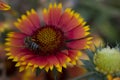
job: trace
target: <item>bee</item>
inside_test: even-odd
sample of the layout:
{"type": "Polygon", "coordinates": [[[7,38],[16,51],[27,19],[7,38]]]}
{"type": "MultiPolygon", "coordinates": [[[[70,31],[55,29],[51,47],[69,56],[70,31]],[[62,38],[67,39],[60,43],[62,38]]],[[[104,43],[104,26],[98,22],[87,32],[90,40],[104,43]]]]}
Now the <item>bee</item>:
{"type": "Polygon", "coordinates": [[[32,51],[39,52],[39,45],[33,41],[31,37],[25,37],[24,41],[25,45],[25,47],[26,47],[32,50],[32,51]]]}

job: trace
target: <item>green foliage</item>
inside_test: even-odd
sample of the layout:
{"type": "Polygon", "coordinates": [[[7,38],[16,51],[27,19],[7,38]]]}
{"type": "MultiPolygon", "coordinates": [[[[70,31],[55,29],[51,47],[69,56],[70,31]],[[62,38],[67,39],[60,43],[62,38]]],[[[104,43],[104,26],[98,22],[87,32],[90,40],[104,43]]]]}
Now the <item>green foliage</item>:
{"type": "Polygon", "coordinates": [[[58,72],[55,67],[53,70],[54,78],[54,80],[57,80],[58,74],[58,72]]]}
{"type": "Polygon", "coordinates": [[[119,13],[120,15],[120,1],[118,0],[86,0],[88,1],[84,0],[79,0],[79,1],[77,0],[76,2],[76,6],[73,8],[83,16],[81,17],[84,17],[86,21],[87,19],[88,24],[91,25],[92,31],[94,33],[100,34],[102,38],[103,38],[105,42],[109,42],[113,44],[114,44],[114,42],[118,41],[119,43],[120,39],[119,35],[120,33],[120,29],[119,25],[120,25],[119,23],[120,17],[119,13]]]}
{"type": "Polygon", "coordinates": [[[39,76],[42,70],[40,68],[36,68],[36,76],[39,76]]]}
{"type": "MultiPolygon", "coordinates": [[[[86,50],[86,52],[89,58],[89,60],[85,60],[83,59],[81,60],[83,63],[86,70],[87,68],[88,74],[92,72],[95,74],[91,74],[88,76],[83,77],[88,80],[107,80],[106,75],[104,75],[104,74],[97,71],[96,72],[96,67],[93,61],[94,53],[92,51],[88,50],[86,50]]],[[[78,80],[82,80],[80,76],[80,79],[76,79],[78,80]]],[[[86,72],[85,76],[87,74],[86,72]]]]}

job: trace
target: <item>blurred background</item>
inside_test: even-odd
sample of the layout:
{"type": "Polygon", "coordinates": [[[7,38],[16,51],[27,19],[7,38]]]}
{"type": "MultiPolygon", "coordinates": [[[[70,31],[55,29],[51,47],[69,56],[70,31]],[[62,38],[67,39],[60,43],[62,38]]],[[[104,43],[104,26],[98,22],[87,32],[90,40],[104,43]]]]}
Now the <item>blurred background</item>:
{"type": "MultiPolygon", "coordinates": [[[[14,64],[11,60],[7,60],[5,54],[4,48],[5,48],[4,44],[5,42],[5,38],[7,33],[12,31],[16,31],[18,30],[14,27],[13,22],[23,14],[25,14],[27,10],[29,10],[33,8],[37,11],[40,16],[41,20],[42,13],[41,15],[42,12],[41,12],[44,7],[48,8],[49,3],[55,3],[53,2],[59,3],[60,1],[63,5],[63,7],[64,9],[68,7],[72,8],[72,9],[81,14],[81,15],[87,22],[88,26],[89,24],[91,28],[91,36],[93,36],[93,43],[98,46],[99,45],[101,44],[104,45],[108,44],[113,47],[117,45],[115,44],[120,44],[120,0],[2,0],[10,5],[12,9],[12,11],[0,11],[0,80],[55,80],[49,74],[45,73],[44,72],[39,75],[41,76],[36,77],[34,73],[29,70],[19,73],[17,68],[14,67],[15,63],[14,64]]],[[[80,62],[79,61],[77,66],[72,66],[70,65],[65,71],[63,68],[63,73],[60,73],[59,80],[68,80],[70,79],[84,74],[87,71],[83,68],[79,66],[83,64],[80,62]]],[[[85,58],[87,59],[86,55],[84,55],[80,58],[85,58]]],[[[91,50],[94,50],[94,47],[91,47],[91,50]]],[[[114,79],[116,80],[120,80],[120,79],[114,79]]],[[[92,44],[91,46],[93,46],[92,44]]]]}

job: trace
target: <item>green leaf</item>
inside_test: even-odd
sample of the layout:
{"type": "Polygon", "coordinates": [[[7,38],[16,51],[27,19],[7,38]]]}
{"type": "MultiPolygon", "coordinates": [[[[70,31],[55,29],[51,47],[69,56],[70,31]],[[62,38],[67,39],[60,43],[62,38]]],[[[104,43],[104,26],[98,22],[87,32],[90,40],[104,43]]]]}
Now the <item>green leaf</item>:
{"type": "Polygon", "coordinates": [[[53,71],[54,80],[57,80],[58,72],[56,68],[54,68],[53,71]]]}
{"type": "Polygon", "coordinates": [[[36,68],[36,76],[39,76],[42,70],[40,68],[36,68]]]}
{"type": "Polygon", "coordinates": [[[95,67],[94,64],[93,64],[88,60],[81,60],[83,63],[85,68],[89,71],[95,71],[95,67]]]}
{"type": "Polygon", "coordinates": [[[93,61],[94,53],[88,49],[84,52],[86,52],[88,56],[92,63],[93,61]]]}

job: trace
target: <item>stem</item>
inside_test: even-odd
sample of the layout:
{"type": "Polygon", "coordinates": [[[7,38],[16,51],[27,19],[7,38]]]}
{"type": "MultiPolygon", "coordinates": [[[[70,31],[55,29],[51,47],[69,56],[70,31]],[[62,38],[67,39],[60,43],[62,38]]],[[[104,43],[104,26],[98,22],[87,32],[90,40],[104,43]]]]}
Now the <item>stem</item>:
{"type": "Polygon", "coordinates": [[[81,80],[86,78],[96,73],[97,72],[90,72],[86,74],[75,78],[73,79],[70,80],[81,80]]]}

